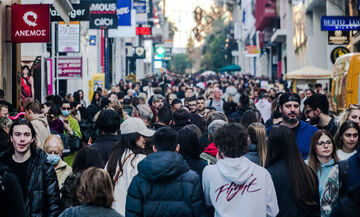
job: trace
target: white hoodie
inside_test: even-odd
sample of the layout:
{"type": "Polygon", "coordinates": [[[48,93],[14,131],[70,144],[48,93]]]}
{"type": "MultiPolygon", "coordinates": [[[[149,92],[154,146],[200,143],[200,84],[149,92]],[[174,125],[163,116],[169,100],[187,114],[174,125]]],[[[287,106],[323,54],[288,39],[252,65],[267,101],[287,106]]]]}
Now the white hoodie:
{"type": "Polygon", "coordinates": [[[212,205],[215,209],[215,217],[255,217],[276,216],[279,211],[276,194],[272,179],[267,170],[253,163],[245,157],[241,157],[239,158],[225,158],[218,161],[216,165],[212,165],[206,166],[203,172],[203,176],[202,181],[205,198],[205,202],[208,206],[212,205]]]}

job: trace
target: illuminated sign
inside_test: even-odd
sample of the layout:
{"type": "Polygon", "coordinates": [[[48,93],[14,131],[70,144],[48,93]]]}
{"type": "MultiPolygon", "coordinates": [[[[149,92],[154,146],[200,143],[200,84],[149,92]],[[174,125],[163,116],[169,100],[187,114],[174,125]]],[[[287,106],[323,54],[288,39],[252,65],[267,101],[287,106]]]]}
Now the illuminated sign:
{"type": "Polygon", "coordinates": [[[151,28],[149,27],[136,27],[136,35],[151,35],[151,28]]]}

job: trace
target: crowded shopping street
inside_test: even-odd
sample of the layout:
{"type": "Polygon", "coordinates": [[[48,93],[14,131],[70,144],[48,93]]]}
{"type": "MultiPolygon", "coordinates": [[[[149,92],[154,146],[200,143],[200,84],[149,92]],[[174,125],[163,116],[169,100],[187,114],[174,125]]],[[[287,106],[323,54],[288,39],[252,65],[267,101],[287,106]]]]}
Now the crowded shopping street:
{"type": "Polygon", "coordinates": [[[360,0],[70,0],[0,0],[0,110],[0,217],[348,217],[360,216],[360,0]]]}

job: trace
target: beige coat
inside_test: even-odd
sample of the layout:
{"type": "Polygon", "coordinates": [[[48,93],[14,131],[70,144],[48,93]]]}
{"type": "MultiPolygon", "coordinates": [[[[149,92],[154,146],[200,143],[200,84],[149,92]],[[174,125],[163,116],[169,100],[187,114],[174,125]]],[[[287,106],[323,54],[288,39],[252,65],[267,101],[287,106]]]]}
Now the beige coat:
{"type": "Polygon", "coordinates": [[[36,133],[36,141],[37,147],[43,149],[43,145],[46,139],[51,135],[50,130],[46,117],[42,114],[35,114],[30,121],[34,128],[36,133]]]}
{"type": "Polygon", "coordinates": [[[61,160],[60,161],[58,167],[55,169],[58,181],[59,188],[60,190],[64,182],[68,175],[72,173],[72,168],[65,162],[61,160]]]}

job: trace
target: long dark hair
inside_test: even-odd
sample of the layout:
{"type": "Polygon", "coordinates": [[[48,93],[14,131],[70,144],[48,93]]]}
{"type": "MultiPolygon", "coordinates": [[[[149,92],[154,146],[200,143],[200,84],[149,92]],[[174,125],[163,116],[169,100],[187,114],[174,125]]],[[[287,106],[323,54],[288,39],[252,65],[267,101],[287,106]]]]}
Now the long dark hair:
{"type": "Polygon", "coordinates": [[[94,90],[93,96],[91,102],[91,104],[95,104],[99,105],[100,100],[101,96],[99,92],[95,91],[94,90]],[[97,99],[96,101],[96,95],[100,96],[99,97],[98,101],[97,99]]]}
{"type": "Polygon", "coordinates": [[[130,134],[121,135],[120,140],[120,142],[115,145],[110,155],[107,166],[107,170],[112,178],[114,178],[116,171],[117,165],[119,165],[120,171],[120,177],[123,173],[122,156],[127,149],[130,149],[134,154],[133,160],[131,162],[134,160],[137,154],[145,154],[145,150],[140,148],[136,145],[136,141],[140,138],[141,134],[137,133],[128,133],[130,134]]]}
{"type": "Polygon", "coordinates": [[[99,152],[95,148],[87,147],[82,147],[84,148],[80,149],[75,158],[72,167],[74,173],[82,172],[91,167],[102,168],[106,167],[99,152]]]}
{"type": "Polygon", "coordinates": [[[309,167],[313,169],[315,172],[320,171],[320,175],[322,171],[320,164],[320,163],[317,157],[316,148],[319,140],[321,136],[325,135],[325,136],[329,137],[330,141],[332,142],[333,150],[331,156],[335,163],[339,162],[338,161],[338,158],[336,152],[336,146],[334,140],[332,136],[328,131],[324,130],[317,130],[313,135],[311,139],[309,155],[308,161],[309,163],[309,167]]]}
{"type": "Polygon", "coordinates": [[[305,205],[314,205],[319,202],[314,200],[314,192],[318,192],[318,187],[316,174],[312,170],[312,169],[305,164],[302,158],[296,142],[296,138],[295,135],[291,129],[285,126],[281,125],[276,125],[270,130],[268,142],[269,142],[269,146],[267,160],[267,167],[271,165],[279,160],[284,160],[290,177],[292,187],[292,191],[295,203],[302,208],[305,205]]]}
{"type": "Polygon", "coordinates": [[[359,135],[360,137],[360,129],[358,125],[353,121],[352,120],[348,120],[341,124],[341,125],[338,130],[334,138],[336,145],[338,149],[342,149],[343,145],[343,141],[342,137],[345,131],[351,128],[353,128],[357,130],[358,134],[358,141],[356,146],[356,150],[359,146],[360,140],[359,135]]]}
{"type": "Polygon", "coordinates": [[[177,132],[182,136],[178,136],[178,142],[180,146],[180,154],[187,160],[199,160],[200,158],[200,145],[197,137],[196,132],[185,126],[177,132]]]}
{"type": "MultiPolygon", "coordinates": [[[[36,147],[36,132],[33,126],[30,121],[27,120],[23,118],[15,121],[11,126],[9,132],[9,137],[13,135],[14,129],[15,126],[24,125],[28,126],[30,129],[32,136],[33,140],[34,139],[30,146],[31,149],[35,149],[36,147]]],[[[14,148],[12,143],[9,139],[9,145],[8,147],[11,153],[15,152],[14,151],[14,148]]]]}

